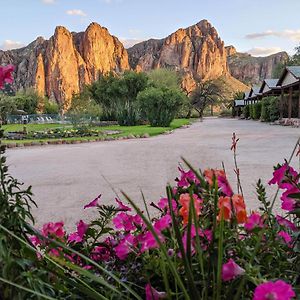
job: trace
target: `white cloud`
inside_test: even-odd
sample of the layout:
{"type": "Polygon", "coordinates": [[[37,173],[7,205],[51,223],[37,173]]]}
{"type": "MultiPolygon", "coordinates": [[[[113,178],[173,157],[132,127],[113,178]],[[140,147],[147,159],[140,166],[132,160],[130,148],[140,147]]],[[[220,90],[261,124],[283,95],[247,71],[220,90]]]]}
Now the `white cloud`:
{"type": "Polygon", "coordinates": [[[245,38],[250,39],[261,39],[267,37],[273,36],[274,37],[286,38],[295,41],[300,41],[300,29],[296,30],[292,30],[288,29],[289,30],[280,31],[266,30],[268,31],[254,33],[248,34],[245,37],[245,38]]]}
{"type": "Polygon", "coordinates": [[[260,47],[255,47],[251,49],[246,52],[254,56],[266,56],[277,53],[282,51],[283,50],[279,47],[272,47],[268,48],[260,47]]]}
{"type": "Polygon", "coordinates": [[[25,46],[24,44],[18,41],[7,40],[6,39],[0,47],[3,50],[8,50],[20,48],[25,46]]]}
{"type": "Polygon", "coordinates": [[[67,9],[66,14],[71,15],[80,16],[84,17],[88,15],[83,11],[79,9],[71,9],[73,10],[68,10],[67,9]]]}
{"type": "Polygon", "coordinates": [[[55,2],[55,0],[42,0],[43,3],[48,4],[54,4],[55,2]]]}
{"type": "Polygon", "coordinates": [[[141,39],[130,38],[132,39],[128,38],[120,38],[120,42],[122,42],[122,43],[126,49],[131,47],[138,43],[145,41],[141,39]]]}

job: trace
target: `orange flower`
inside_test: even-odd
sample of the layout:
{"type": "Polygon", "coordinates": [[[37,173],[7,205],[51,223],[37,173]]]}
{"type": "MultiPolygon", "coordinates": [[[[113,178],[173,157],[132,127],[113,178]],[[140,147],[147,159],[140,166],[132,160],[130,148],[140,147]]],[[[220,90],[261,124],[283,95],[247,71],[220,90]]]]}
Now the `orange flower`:
{"type": "Polygon", "coordinates": [[[238,223],[244,223],[247,221],[247,217],[246,208],[243,197],[240,195],[233,195],[231,199],[229,198],[231,197],[220,197],[218,203],[219,212],[218,216],[218,220],[220,221],[223,215],[224,220],[228,220],[227,221],[231,219],[233,215],[232,206],[233,205],[234,210],[237,220],[238,223]]]}
{"type": "Polygon", "coordinates": [[[225,197],[221,196],[219,199],[218,204],[219,211],[218,220],[220,221],[223,216],[224,220],[230,220],[232,216],[232,212],[231,201],[230,197],[225,197]]]}
{"type": "Polygon", "coordinates": [[[242,195],[233,195],[232,199],[233,205],[235,209],[236,216],[238,223],[244,223],[247,221],[247,217],[246,208],[242,195]]]}
{"type": "Polygon", "coordinates": [[[213,177],[215,176],[216,180],[218,177],[222,177],[226,178],[226,174],[225,174],[224,170],[212,169],[206,169],[203,174],[205,178],[211,187],[213,184],[213,177]]]}
{"type": "MultiPolygon", "coordinates": [[[[189,209],[190,202],[191,198],[190,199],[190,194],[186,193],[180,195],[179,202],[180,203],[182,207],[180,208],[179,213],[183,218],[183,224],[187,224],[188,223],[189,209]]],[[[200,215],[200,211],[202,207],[202,200],[195,194],[193,194],[194,204],[195,211],[197,216],[199,216],[200,215]]]]}

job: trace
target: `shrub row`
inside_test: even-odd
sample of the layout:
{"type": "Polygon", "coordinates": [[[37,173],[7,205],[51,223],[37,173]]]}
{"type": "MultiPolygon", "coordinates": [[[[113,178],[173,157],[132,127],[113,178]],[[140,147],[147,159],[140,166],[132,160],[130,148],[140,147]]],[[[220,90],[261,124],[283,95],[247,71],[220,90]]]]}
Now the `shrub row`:
{"type": "Polygon", "coordinates": [[[266,122],[273,122],[278,119],[279,119],[279,99],[276,97],[268,97],[266,98],[265,98],[261,101],[254,104],[246,105],[244,108],[244,117],[246,118],[250,118],[254,120],[260,120],[266,122]]]}

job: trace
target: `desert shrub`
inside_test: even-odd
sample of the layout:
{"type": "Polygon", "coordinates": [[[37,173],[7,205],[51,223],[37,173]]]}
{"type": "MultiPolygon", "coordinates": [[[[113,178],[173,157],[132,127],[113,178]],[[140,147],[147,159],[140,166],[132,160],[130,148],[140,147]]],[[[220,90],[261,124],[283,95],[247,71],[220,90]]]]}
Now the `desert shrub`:
{"type": "Polygon", "coordinates": [[[152,126],[159,126],[168,127],[173,120],[183,104],[186,96],[180,91],[177,89],[170,89],[165,87],[159,88],[151,87],[139,93],[138,97],[138,101],[140,102],[142,112],[145,116],[152,126]]]}
{"type": "Polygon", "coordinates": [[[233,111],[236,111],[232,108],[233,109],[225,108],[221,110],[219,114],[220,117],[229,117],[233,116],[233,111]]]}
{"type": "Polygon", "coordinates": [[[244,109],[243,110],[244,116],[246,119],[250,117],[250,105],[245,105],[244,109]]]}
{"type": "Polygon", "coordinates": [[[181,77],[179,73],[174,70],[169,69],[165,68],[160,68],[162,69],[157,69],[153,70],[148,73],[147,74],[149,78],[149,86],[159,87],[163,87],[175,89],[180,89],[181,79],[181,77]]]}
{"type": "Polygon", "coordinates": [[[262,105],[260,100],[259,102],[258,102],[254,104],[253,105],[253,119],[256,120],[260,119],[261,115],[261,111],[262,105]]]}

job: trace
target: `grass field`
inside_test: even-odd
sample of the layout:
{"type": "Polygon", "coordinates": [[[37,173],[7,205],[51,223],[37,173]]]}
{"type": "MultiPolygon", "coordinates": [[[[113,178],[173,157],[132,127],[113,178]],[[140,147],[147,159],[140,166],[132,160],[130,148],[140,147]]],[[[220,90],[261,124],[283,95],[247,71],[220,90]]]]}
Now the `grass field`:
{"type": "MultiPolygon", "coordinates": [[[[171,123],[170,127],[152,127],[149,125],[127,126],[122,126],[116,125],[99,127],[93,127],[93,129],[101,131],[112,130],[116,130],[121,133],[116,134],[110,136],[114,137],[119,137],[131,135],[138,135],[149,134],[149,136],[153,136],[161,134],[167,131],[173,130],[182,127],[182,126],[190,124],[192,120],[188,119],[176,119],[171,123]]],[[[71,137],[73,138],[53,139],[35,139],[13,140],[4,140],[3,143],[21,143],[23,144],[33,142],[43,142],[59,140],[78,140],[82,141],[89,140],[94,140],[96,137],[71,137]]],[[[52,124],[26,124],[27,131],[41,131],[48,130],[56,128],[62,128],[68,129],[72,128],[72,125],[52,124]]],[[[3,125],[2,127],[6,132],[11,131],[22,131],[24,126],[25,125],[19,124],[10,124],[8,125],[3,125]]]]}

